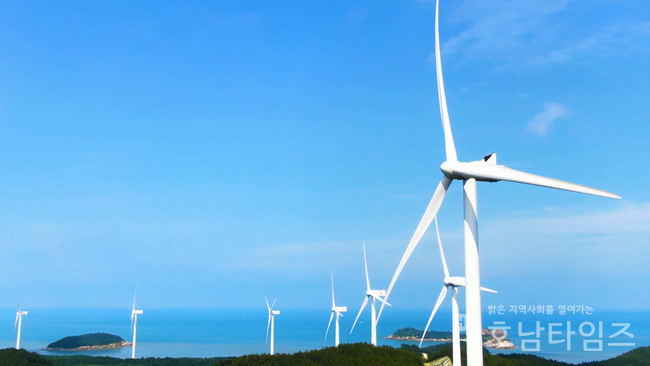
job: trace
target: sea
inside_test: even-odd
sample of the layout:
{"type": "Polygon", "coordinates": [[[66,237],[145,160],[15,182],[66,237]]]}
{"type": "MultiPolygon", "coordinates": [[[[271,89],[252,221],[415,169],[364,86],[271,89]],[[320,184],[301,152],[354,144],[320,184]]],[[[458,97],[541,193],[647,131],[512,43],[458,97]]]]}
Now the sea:
{"type": "MultiPolygon", "coordinates": [[[[489,350],[493,353],[526,353],[570,363],[608,359],[638,347],[650,345],[650,312],[593,312],[589,314],[531,314],[516,314],[506,311],[500,314],[490,312],[483,315],[483,326],[504,329],[509,339],[519,348],[512,350],[489,350]]],[[[210,357],[235,356],[270,352],[266,337],[268,315],[266,306],[253,309],[146,309],[138,318],[136,357],[210,357]]],[[[131,348],[77,352],[56,352],[43,350],[48,344],[66,336],[104,332],[118,335],[131,342],[130,309],[44,309],[34,308],[22,320],[21,348],[47,355],[82,354],[123,358],[131,358],[131,348]]],[[[291,353],[328,347],[334,344],[334,321],[325,340],[325,334],[331,311],[326,308],[321,310],[309,309],[282,309],[275,321],[275,353],[291,353]]],[[[416,345],[420,342],[397,341],[383,338],[401,328],[410,327],[423,330],[431,310],[385,311],[378,326],[378,344],[399,347],[403,343],[416,345]]],[[[340,338],[342,343],[370,342],[370,314],[366,309],[351,335],[350,330],[357,312],[352,308],[341,320],[340,338]]],[[[16,347],[15,309],[0,309],[0,348],[16,347]]],[[[451,312],[440,311],[428,330],[451,330],[451,312]]],[[[435,342],[424,342],[424,346],[439,344],[435,342]]]]}

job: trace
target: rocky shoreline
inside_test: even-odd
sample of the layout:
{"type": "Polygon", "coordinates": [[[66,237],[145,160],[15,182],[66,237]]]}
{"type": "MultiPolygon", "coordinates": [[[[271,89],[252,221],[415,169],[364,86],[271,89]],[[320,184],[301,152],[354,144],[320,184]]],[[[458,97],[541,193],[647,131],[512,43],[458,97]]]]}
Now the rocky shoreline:
{"type": "MultiPolygon", "coordinates": [[[[408,336],[397,336],[391,335],[383,338],[386,339],[394,340],[407,341],[419,341],[422,339],[418,337],[408,336]]],[[[424,341],[433,342],[452,342],[452,338],[425,338],[424,341]]],[[[465,339],[461,339],[461,341],[465,341],[465,339]]]]}
{"type": "Polygon", "coordinates": [[[104,345],[92,346],[83,346],[75,348],[44,348],[44,350],[49,351],[64,351],[69,352],[88,351],[95,350],[112,349],[116,349],[130,347],[132,346],[132,343],[125,341],[120,341],[122,342],[117,342],[104,345]]]}
{"type": "MultiPolygon", "coordinates": [[[[514,349],[519,348],[512,343],[509,339],[505,339],[499,340],[493,338],[485,342],[483,345],[485,348],[498,349],[514,349]]],[[[385,337],[383,338],[386,339],[404,341],[419,341],[422,339],[416,337],[406,336],[402,337],[398,336],[391,336],[385,337]]],[[[425,338],[424,341],[431,342],[451,342],[454,341],[450,338],[425,338]]],[[[462,343],[466,341],[466,339],[461,339],[462,343]]]]}
{"type": "Polygon", "coordinates": [[[517,346],[512,343],[509,339],[505,338],[500,340],[493,338],[484,343],[483,345],[485,348],[498,349],[514,349],[518,348],[517,346]]]}
{"type": "MultiPolygon", "coordinates": [[[[482,334],[484,342],[483,345],[486,348],[505,350],[506,349],[514,349],[518,348],[510,339],[504,338],[505,334],[502,330],[495,330],[494,335],[490,329],[483,329],[482,334]]],[[[417,342],[421,340],[421,336],[412,335],[416,333],[422,334],[422,331],[412,328],[402,328],[391,335],[383,338],[386,339],[401,341],[413,341],[417,342]]],[[[452,342],[453,340],[451,336],[446,336],[451,332],[435,332],[431,333],[441,336],[440,338],[424,338],[424,341],[431,342],[452,342]]],[[[465,342],[467,340],[461,338],[461,341],[465,342]]]]}

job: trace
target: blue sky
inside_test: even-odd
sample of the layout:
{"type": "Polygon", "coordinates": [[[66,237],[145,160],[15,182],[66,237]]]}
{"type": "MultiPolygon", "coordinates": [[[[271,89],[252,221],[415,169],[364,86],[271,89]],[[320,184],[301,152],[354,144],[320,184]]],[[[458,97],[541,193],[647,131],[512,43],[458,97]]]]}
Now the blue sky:
{"type": "MultiPolygon", "coordinates": [[[[129,307],[137,283],[140,307],[264,307],[263,296],[278,297],[279,307],[328,308],[330,271],[334,271],[338,302],[355,310],[365,292],[361,242],[366,241],[372,285],[385,289],[439,179],[444,153],[433,58],[435,2],[316,1],[130,2],[100,1],[33,2],[7,1],[0,2],[0,211],[0,307],[13,307],[18,297],[25,307],[129,307]]],[[[444,1],[441,5],[442,56],[451,123],[460,160],[475,160],[492,151],[509,167],[608,190],[623,196],[619,201],[509,183],[478,184],[482,281],[501,293],[483,303],[516,304],[585,304],[600,310],[650,310],[650,5],[645,1],[444,1]]],[[[391,297],[394,308],[430,308],[439,290],[442,272],[432,231],[428,233],[402,274],[391,297]]],[[[454,182],[438,215],[451,272],[463,275],[461,184],[454,182]]]]}

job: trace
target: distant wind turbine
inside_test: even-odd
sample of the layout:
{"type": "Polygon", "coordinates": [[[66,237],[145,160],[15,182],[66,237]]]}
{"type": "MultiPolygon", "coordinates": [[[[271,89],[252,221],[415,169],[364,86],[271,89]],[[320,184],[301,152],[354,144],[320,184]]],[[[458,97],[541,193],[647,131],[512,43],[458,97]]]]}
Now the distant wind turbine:
{"type": "Polygon", "coordinates": [[[346,306],[341,307],[337,307],[335,303],[334,291],[333,272],[331,276],[332,278],[332,303],[331,314],[326,332],[325,339],[327,338],[328,332],[333,318],[336,314],[335,329],[335,347],[339,347],[338,346],[340,342],[339,333],[339,316],[343,317],[342,313],[348,311],[346,306]]]}
{"type": "MultiPolygon", "coordinates": [[[[446,159],[440,166],[443,176],[435,191],[433,196],[404,253],[386,293],[387,300],[398,277],[413,251],[437,214],[448,188],[453,180],[463,180],[465,256],[466,309],[467,363],[474,366],[483,366],[482,327],[478,238],[477,196],[476,181],[497,182],[502,180],[613,198],[620,198],[620,196],[600,190],[576,184],[531,174],[497,165],[496,153],[490,154],[477,161],[469,162],[458,161],[447,108],[441,64],[439,32],[439,0],[437,0],[435,19],[435,52],[439,103],[444,134],[446,159]]],[[[378,317],[383,313],[384,304],[382,305],[378,317]]]]}
{"type": "Polygon", "coordinates": [[[20,349],[21,331],[22,320],[22,316],[27,315],[28,315],[28,311],[21,311],[20,306],[18,303],[15,322],[14,327],[15,330],[17,325],[17,334],[16,349],[20,349]]]}
{"type": "Polygon", "coordinates": [[[372,300],[371,305],[371,344],[377,347],[377,333],[376,328],[377,324],[376,311],[376,300],[380,300],[379,301],[390,306],[385,300],[386,292],[385,290],[375,290],[371,289],[368,271],[367,260],[366,255],[365,242],[363,243],[364,261],[367,288],[364,300],[350,332],[351,334],[360,316],[368,302],[369,298],[372,300]]]}
{"type": "Polygon", "coordinates": [[[270,355],[274,355],[274,319],[275,315],[280,315],[280,310],[274,310],[274,308],[277,298],[275,298],[271,306],[269,306],[268,300],[265,296],[266,305],[268,310],[267,334],[267,341],[268,343],[269,331],[270,328],[270,355]]]}
{"type": "Polygon", "coordinates": [[[134,298],[131,316],[131,327],[133,331],[132,353],[132,359],[136,358],[135,357],[136,345],[137,320],[138,316],[139,315],[143,314],[143,310],[136,310],[135,307],[136,299],[136,295],[134,292],[134,298]]]}
{"type": "MultiPolygon", "coordinates": [[[[428,329],[439,307],[445,298],[449,287],[452,287],[452,335],[453,345],[452,364],[455,366],[461,366],[460,330],[459,317],[458,292],[458,287],[465,287],[465,278],[461,277],[452,277],[449,272],[442,245],[438,226],[437,217],[434,217],[439,250],[444,272],[443,286],[423,333],[420,344],[421,347],[428,329]]],[[[481,290],[494,293],[498,291],[482,287],[481,290]]]]}

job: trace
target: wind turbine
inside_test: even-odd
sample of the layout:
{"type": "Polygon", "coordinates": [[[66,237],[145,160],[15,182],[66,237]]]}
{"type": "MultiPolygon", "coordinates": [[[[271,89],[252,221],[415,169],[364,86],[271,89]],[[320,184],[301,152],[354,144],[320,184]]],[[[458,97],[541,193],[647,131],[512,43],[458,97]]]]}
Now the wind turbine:
{"type": "MultiPolygon", "coordinates": [[[[455,277],[450,276],[441,242],[438,225],[437,217],[434,217],[439,250],[444,272],[443,286],[423,333],[420,344],[421,347],[427,331],[439,307],[445,298],[450,286],[452,289],[452,335],[453,347],[452,364],[455,366],[461,366],[461,360],[460,336],[459,317],[458,292],[458,287],[464,287],[466,282],[464,277],[455,277]]],[[[490,289],[481,287],[482,291],[497,293],[497,291],[490,289]]]]}
{"type": "Polygon", "coordinates": [[[371,344],[377,347],[377,335],[376,328],[377,324],[376,307],[376,300],[378,300],[384,304],[388,304],[390,306],[385,300],[386,292],[385,290],[372,290],[370,284],[367,265],[366,253],[365,246],[365,241],[363,244],[364,257],[364,261],[366,278],[367,289],[365,294],[366,296],[364,300],[350,332],[351,334],[360,316],[368,302],[369,299],[372,299],[371,308],[371,344]]]}
{"type": "Polygon", "coordinates": [[[277,298],[275,299],[274,300],[271,306],[269,306],[268,299],[265,297],[267,309],[268,309],[268,313],[269,315],[267,325],[267,341],[268,343],[269,327],[270,329],[271,334],[270,341],[270,355],[274,355],[274,316],[280,314],[280,310],[273,310],[274,306],[276,302],[277,298]]]}
{"type": "Polygon", "coordinates": [[[327,338],[328,332],[333,318],[336,314],[335,331],[335,347],[339,347],[338,346],[340,342],[339,333],[339,316],[343,317],[342,313],[348,311],[346,306],[341,307],[337,307],[335,303],[334,293],[333,272],[332,274],[332,303],[331,314],[326,332],[325,339],[327,338]]]}
{"type": "MultiPolygon", "coordinates": [[[[435,47],[437,80],[440,110],[444,134],[446,159],[440,166],[443,176],[435,191],[431,200],[406,249],[388,288],[385,298],[388,298],[397,279],[407,261],[439,210],[447,190],[453,180],[463,180],[465,256],[467,356],[469,365],[483,365],[482,334],[478,240],[477,197],[476,181],[497,182],[502,180],[613,198],[620,198],[620,196],[600,190],[576,184],[531,174],[497,165],[496,153],[490,154],[477,161],[469,162],[460,162],[457,157],[448,114],[441,64],[439,33],[439,0],[437,0],[435,20],[435,47]]],[[[383,304],[378,316],[382,316],[383,304]]]]}
{"type": "Polygon", "coordinates": [[[20,349],[21,330],[22,320],[22,316],[27,315],[28,315],[28,311],[21,311],[20,308],[19,303],[18,305],[16,314],[15,325],[14,323],[14,328],[15,330],[17,325],[17,334],[16,349],[20,349]]]}
{"type": "Polygon", "coordinates": [[[138,315],[139,315],[143,314],[143,310],[136,310],[135,307],[136,298],[136,294],[134,292],[134,298],[131,316],[131,327],[133,331],[132,353],[132,359],[136,358],[135,357],[136,343],[137,319],[138,315]]]}

